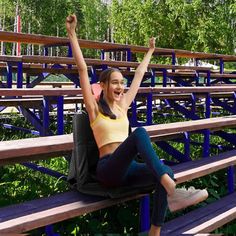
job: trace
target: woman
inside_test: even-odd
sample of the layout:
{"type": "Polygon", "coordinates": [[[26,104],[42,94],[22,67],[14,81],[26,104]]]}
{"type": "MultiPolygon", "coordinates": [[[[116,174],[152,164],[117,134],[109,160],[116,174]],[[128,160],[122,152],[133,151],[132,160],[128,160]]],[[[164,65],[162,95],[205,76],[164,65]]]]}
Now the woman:
{"type": "Polygon", "coordinates": [[[88,113],[91,127],[99,149],[99,154],[100,158],[97,167],[97,179],[104,185],[114,187],[114,186],[129,185],[142,181],[155,181],[156,185],[154,196],[152,219],[152,224],[149,231],[149,236],[159,236],[161,228],[164,222],[168,202],[170,210],[176,210],[199,202],[205,199],[207,196],[203,194],[202,190],[195,190],[189,191],[185,190],[177,191],[172,170],[161,162],[152,147],[150,139],[144,128],[138,128],[128,136],[128,128],[129,124],[127,116],[127,112],[130,105],[136,95],[153,53],[155,49],[155,38],[151,38],[149,42],[149,49],[143,60],[136,70],[132,82],[128,91],[124,94],[124,78],[119,70],[110,68],[102,72],[100,76],[100,83],[102,91],[99,101],[97,102],[92,92],[87,71],[87,67],[80,48],[75,31],[77,24],[77,20],[75,15],[69,15],[66,20],[66,27],[70,41],[74,57],[78,68],[83,96],[86,109],[88,113]],[[134,158],[138,152],[146,163],[137,163],[134,158]],[[182,198],[186,198],[185,202],[182,198]],[[177,197],[181,194],[180,198],[177,197]]]}

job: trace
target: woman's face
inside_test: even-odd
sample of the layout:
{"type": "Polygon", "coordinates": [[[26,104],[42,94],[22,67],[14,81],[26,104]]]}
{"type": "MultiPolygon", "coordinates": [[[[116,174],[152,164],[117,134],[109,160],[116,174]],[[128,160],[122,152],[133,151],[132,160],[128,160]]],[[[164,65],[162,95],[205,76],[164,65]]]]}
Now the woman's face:
{"type": "Polygon", "coordinates": [[[118,102],[121,100],[124,90],[125,85],[124,80],[124,79],[121,73],[117,71],[113,72],[112,71],[109,82],[106,82],[103,86],[104,93],[107,99],[111,102],[115,101],[118,102]]]}

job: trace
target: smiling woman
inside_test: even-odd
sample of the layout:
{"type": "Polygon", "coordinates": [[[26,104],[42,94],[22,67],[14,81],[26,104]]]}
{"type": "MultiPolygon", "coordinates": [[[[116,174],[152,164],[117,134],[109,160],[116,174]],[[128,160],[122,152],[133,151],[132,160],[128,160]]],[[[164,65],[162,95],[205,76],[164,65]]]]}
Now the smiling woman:
{"type": "Polygon", "coordinates": [[[90,123],[99,151],[99,159],[96,170],[96,176],[98,181],[104,186],[109,187],[132,186],[143,181],[156,184],[154,195],[152,219],[152,224],[149,231],[149,236],[159,236],[162,224],[163,225],[168,204],[167,197],[170,204],[170,209],[180,209],[179,206],[184,207],[194,204],[205,199],[207,194],[203,196],[199,190],[196,192],[181,191],[181,197],[178,196],[180,192],[175,189],[176,185],[173,176],[172,170],[167,166],[162,163],[154,150],[150,139],[146,130],[140,127],[130,134],[128,134],[129,124],[127,112],[137,93],[155,48],[155,38],[151,38],[149,42],[149,49],[142,61],[137,68],[135,72],[134,77],[128,91],[124,93],[124,78],[119,70],[111,68],[103,71],[100,76],[100,85],[102,90],[98,103],[92,92],[87,70],[87,66],[80,48],[75,31],[77,20],[75,15],[67,16],[66,26],[73,53],[78,69],[85,106],[89,116],[90,123]],[[139,153],[145,163],[138,163],[135,159],[139,153]],[[186,198],[184,202],[182,198],[186,198]]]}

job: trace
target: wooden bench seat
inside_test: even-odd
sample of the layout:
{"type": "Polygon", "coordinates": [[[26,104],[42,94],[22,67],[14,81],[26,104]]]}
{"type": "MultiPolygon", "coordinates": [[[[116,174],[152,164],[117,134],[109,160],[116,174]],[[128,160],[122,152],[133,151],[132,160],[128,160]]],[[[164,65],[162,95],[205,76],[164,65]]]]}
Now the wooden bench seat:
{"type": "MultiPolygon", "coordinates": [[[[69,45],[69,39],[65,37],[60,37],[41,35],[22,33],[11,32],[5,31],[0,31],[0,41],[7,42],[16,42],[30,44],[35,44],[47,46],[57,45],[69,45]]],[[[236,61],[236,57],[233,55],[217,54],[213,53],[197,52],[179,49],[159,48],[155,48],[155,52],[157,55],[172,56],[173,54],[177,57],[189,58],[206,59],[220,59],[224,61],[236,61]]],[[[133,45],[122,44],[107,42],[94,41],[90,40],[79,39],[80,47],[82,48],[113,50],[121,49],[125,50],[129,49],[132,53],[145,53],[148,51],[148,47],[133,45]]]]}
{"type": "MultiPolygon", "coordinates": [[[[0,166],[9,163],[18,163],[27,161],[31,160],[44,159],[49,157],[53,157],[60,156],[66,154],[71,153],[73,146],[73,139],[72,134],[65,134],[63,135],[59,135],[42,137],[22,139],[18,140],[4,141],[0,142],[0,166]]],[[[202,130],[206,129],[215,130],[221,130],[227,127],[236,127],[236,116],[227,116],[225,117],[220,117],[197,120],[191,121],[177,122],[165,124],[160,124],[148,126],[144,126],[148,133],[152,141],[158,141],[162,140],[167,137],[174,135],[182,134],[184,132],[190,132],[202,130]]]]}
{"type": "MultiPolygon", "coordinates": [[[[0,233],[5,232],[24,232],[29,230],[84,214],[99,209],[105,208],[116,204],[122,202],[136,198],[139,198],[143,195],[132,196],[127,198],[117,199],[107,199],[89,196],[72,191],[47,198],[35,200],[12,206],[2,208],[0,212],[0,233]]],[[[73,141],[72,134],[63,135],[44,137],[26,139],[0,142],[0,165],[11,163],[19,163],[28,160],[42,159],[60,155],[64,153],[71,153],[73,146],[73,141]]],[[[220,169],[236,164],[236,150],[223,153],[218,156],[211,157],[191,162],[182,163],[173,167],[174,172],[178,183],[182,183],[214,172],[220,169]]],[[[236,126],[236,116],[227,117],[213,118],[193,121],[179,122],[145,127],[153,141],[158,140],[167,135],[174,135],[186,131],[194,131],[208,128],[211,129],[220,129],[227,127],[236,126]]]]}
{"type": "MultiPolygon", "coordinates": [[[[75,61],[73,58],[63,57],[59,57],[39,56],[22,56],[22,62],[25,63],[35,63],[58,64],[67,65],[67,64],[71,65],[75,65],[75,61]]],[[[101,66],[105,65],[113,67],[136,68],[137,68],[140,63],[136,62],[120,61],[111,61],[95,59],[85,58],[85,61],[88,66],[101,66]]],[[[200,71],[209,71],[212,69],[209,67],[202,67],[194,66],[196,67],[185,66],[161,64],[149,64],[148,66],[149,68],[158,69],[183,69],[181,70],[187,69],[193,71],[197,70],[200,71]]]]}
{"type": "MultiPolygon", "coordinates": [[[[75,65],[75,61],[74,58],[65,57],[37,56],[0,56],[0,62],[20,62],[24,64],[32,64],[34,68],[35,66],[39,68],[40,68],[40,64],[59,64],[63,66],[64,65],[75,65]]],[[[130,68],[137,68],[140,63],[139,62],[121,61],[112,61],[96,59],[85,58],[85,61],[88,66],[102,66],[104,65],[113,67],[130,68]]],[[[150,64],[147,66],[151,69],[181,70],[196,71],[200,71],[204,72],[211,71],[211,67],[191,66],[172,65],[166,64],[150,64]]],[[[30,66],[26,67],[30,69],[30,66]]]]}
{"type": "Polygon", "coordinates": [[[204,233],[209,233],[222,226],[230,222],[236,218],[236,193],[234,193],[226,196],[221,199],[201,208],[199,208],[175,219],[166,223],[162,229],[162,235],[165,236],[194,235],[204,233]]]}
{"type": "MultiPolygon", "coordinates": [[[[203,94],[212,93],[221,93],[234,92],[236,91],[236,87],[235,85],[227,86],[229,85],[225,86],[221,85],[223,86],[213,86],[191,87],[140,87],[138,91],[138,94],[146,94],[150,93],[155,94],[173,94],[194,93],[198,94],[205,93],[203,94]]],[[[8,89],[10,88],[3,88],[5,89],[0,88],[0,96],[65,96],[63,95],[72,96],[81,95],[82,93],[81,89],[79,88],[64,88],[60,89],[52,88],[14,88],[8,89]]]]}
{"type": "MultiPolygon", "coordinates": [[[[0,99],[0,105],[3,106],[19,106],[35,108],[39,107],[43,102],[43,98],[41,97],[36,98],[34,97],[24,97],[22,98],[8,98],[0,99]]],[[[71,97],[64,97],[63,102],[64,104],[68,104],[83,103],[83,97],[81,96],[75,96],[71,97]]],[[[57,102],[55,98],[51,98],[50,101],[51,104],[56,104],[57,102]]]]}
{"type": "MultiPolygon", "coordinates": [[[[78,74],[78,69],[74,64],[72,68],[54,68],[50,66],[54,64],[59,61],[54,61],[56,57],[52,57],[44,56],[47,58],[43,60],[42,56],[35,56],[33,57],[37,57],[34,59],[35,63],[30,62],[30,58],[27,58],[32,56],[25,56],[23,61],[21,57],[7,56],[0,56],[0,61],[10,62],[11,60],[16,62],[23,62],[23,68],[23,72],[30,75],[37,75],[41,73],[60,74],[78,74]],[[46,68],[42,63],[50,63],[46,68]]],[[[164,65],[160,64],[156,64],[158,69],[167,69],[167,77],[196,77],[196,70],[209,70],[209,68],[203,69],[206,67],[196,67],[164,65]],[[174,72],[170,71],[173,69],[177,70],[174,72]]],[[[226,73],[226,72],[222,74],[217,71],[211,71],[210,78],[236,78],[236,74],[226,73]]],[[[121,66],[125,69],[127,66],[127,62],[107,62],[102,60],[102,63],[107,65],[114,66],[121,66]],[[109,63],[114,63],[110,65],[109,63]]],[[[101,65],[100,60],[86,59],[89,65],[101,65]]],[[[122,74],[129,76],[133,76],[135,71],[122,70],[122,74]]],[[[0,63],[0,71],[3,72],[7,67],[6,63],[0,63]]],[[[197,75],[200,77],[206,78],[208,73],[201,72],[197,75]]],[[[155,76],[163,76],[163,73],[159,71],[155,71],[155,76]]],[[[17,72],[17,66],[13,64],[12,68],[13,72],[17,72]]],[[[138,63],[133,63],[134,67],[137,67],[138,63]]],[[[69,61],[71,64],[73,59],[69,58],[69,61]]],[[[60,63],[63,63],[62,59],[60,59],[60,63]]],[[[153,63],[150,67],[155,67],[153,63]]],[[[146,73],[148,75],[150,76],[150,73],[146,73]]],[[[63,61],[67,62],[68,65],[68,61],[63,61]]],[[[99,70],[98,73],[99,75],[99,70]]]]}
{"type": "MultiPolygon", "coordinates": [[[[0,105],[3,106],[15,106],[34,107],[38,107],[41,103],[42,105],[43,97],[22,97],[20,98],[0,98],[0,105]]],[[[179,94],[169,93],[171,94],[166,93],[164,94],[154,93],[152,96],[153,100],[158,99],[163,100],[161,99],[180,100],[188,100],[192,98],[192,94],[190,93],[183,93],[179,94]]],[[[69,97],[65,96],[63,100],[64,104],[82,103],[83,101],[83,97],[81,96],[73,96],[69,97]]],[[[219,93],[212,93],[209,95],[213,98],[228,98],[232,97],[234,93],[232,92],[227,92],[223,93],[217,92],[219,93]]],[[[54,87],[63,85],[67,86],[67,83],[54,83],[43,83],[42,86],[44,86],[48,84],[48,86],[54,86],[54,87]]],[[[204,98],[206,97],[206,93],[198,93],[194,95],[197,98],[204,98]]],[[[52,104],[56,103],[56,99],[52,97],[51,99],[50,97],[50,103],[52,104]]],[[[139,97],[136,98],[139,99],[139,97]]]]}
{"type": "Polygon", "coordinates": [[[49,197],[7,207],[1,208],[0,217],[0,234],[4,232],[24,232],[50,224],[58,222],[78,216],[114,205],[133,199],[142,197],[140,195],[127,197],[125,198],[114,199],[110,199],[82,194],[76,191],[72,191],[60,194],[49,197]]]}
{"type": "MultiPolygon", "coordinates": [[[[179,100],[184,99],[182,100],[187,100],[191,99],[193,94],[189,93],[173,94],[174,93],[170,94],[165,93],[167,94],[153,94],[153,99],[170,99],[179,100]]],[[[227,92],[223,93],[217,92],[219,93],[210,93],[210,96],[213,97],[221,98],[232,97],[234,93],[232,92],[227,92]]],[[[197,93],[199,94],[194,94],[196,98],[205,98],[206,96],[206,92],[205,94],[197,93]]]]}
{"type": "MultiPolygon", "coordinates": [[[[65,193],[57,194],[53,196],[39,199],[1,208],[0,215],[0,233],[7,232],[24,232],[46,225],[54,223],[68,219],[101,209],[143,196],[142,194],[118,199],[114,199],[90,196],[73,191],[70,191],[65,193]]],[[[173,168],[177,182],[180,183],[200,177],[214,172],[236,163],[236,151],[235,150],[213,157],[190,162],[182,163],[175,166],[173,168]]],[[[236,214],[232,217],[227,219],[224,223],[226,223],[230,220],[236,218],[236,214]]]]}

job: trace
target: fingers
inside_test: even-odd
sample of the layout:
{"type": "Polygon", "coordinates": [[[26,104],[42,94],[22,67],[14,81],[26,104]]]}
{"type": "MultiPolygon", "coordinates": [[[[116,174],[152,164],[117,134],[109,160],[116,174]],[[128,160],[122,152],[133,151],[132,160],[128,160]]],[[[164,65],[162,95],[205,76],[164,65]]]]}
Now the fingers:
{"type": "Polygon", "coordinates": [[[155,48],[155,42],[156,38],[155,37],[151,37],[149,41],[149,46],[153,48],[154,46],[155,48]]]}
{"type": "Polygon", "coordinates": [[[76,17],[73,13],[73,15],[69,15],[66,19],[67,22],[70,23],[78,21],[76,19],[76,17]]]}
{"type": "Polygon", "coordinates": [[[151,42],[155,43],[156,38],[155,37],[151,37],[150,39],[150,43],[151,42]]]}

